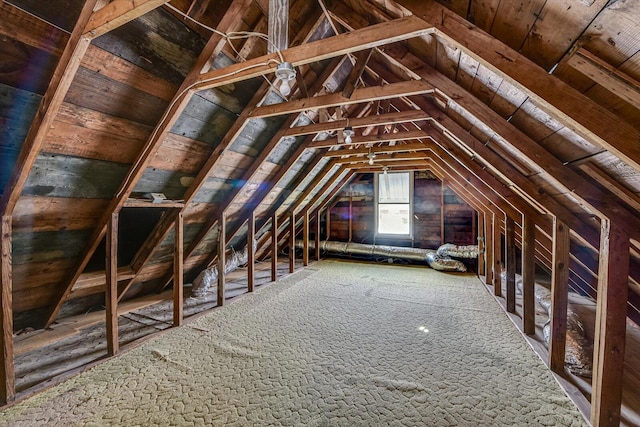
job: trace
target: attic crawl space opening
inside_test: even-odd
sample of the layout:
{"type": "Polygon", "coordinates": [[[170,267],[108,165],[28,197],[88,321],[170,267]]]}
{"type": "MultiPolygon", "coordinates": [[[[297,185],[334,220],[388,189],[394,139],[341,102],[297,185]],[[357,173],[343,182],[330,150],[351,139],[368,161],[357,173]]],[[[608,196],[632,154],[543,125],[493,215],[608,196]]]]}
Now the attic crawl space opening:
{"type": "Polygon", "coordinates": [[[58,0],[54,1],[0,0],[0,207],[2,243],[0,298],[2,302],[0,400],[8,403],[24,385],[13,364],[40,334],[68,332],[69,316],[103,305],[108,354],[119,353],[121,313],[160,295],[172,303],[170,324],[180,325],[193,312],[221,305],[241,288],[225,277],[246,272],[246,291],[328,255],[328,247],[367,251],[386,261],[395,248],[441,256],[433,262],[472,253],[463,263],[479,276],[527,335],[544,341],[534,290],[541,286],[551,293],[549,347],[541,350],[551,369],[577,385],[593,425],[637,424],[624,369],[638,364],[631,335],[640,321],[640,52],[640,5],[632,0],[485,2],[481,1],[345,0],[170,0],[58,0]],[[593,378],[584,380],[567,372],[567,325],[577,297],[596,312],[587,324],[587,343],[592,344],[593,378]],[[410,174],[409,211],[402,209],[401,236],[380,231],[380,181],[404,173],[410,174]],[[189,306],[190,285],[202,271],[217,267],[216,292],[206,304],[189,306]],[[226,260],[247,247],[248,269],[225,273],[226,260]],[[162,192],[167,198],[157,205],[139,195],[162,192]]]}

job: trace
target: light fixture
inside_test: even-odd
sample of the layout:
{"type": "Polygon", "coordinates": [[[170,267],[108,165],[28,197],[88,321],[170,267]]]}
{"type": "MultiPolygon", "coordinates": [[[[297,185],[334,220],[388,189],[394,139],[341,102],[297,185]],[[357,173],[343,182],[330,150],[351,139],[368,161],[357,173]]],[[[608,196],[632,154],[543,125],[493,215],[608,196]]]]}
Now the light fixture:
{"type": "Polygon", "coordinates": [[[280,90],[281,94],[286,97],[290,95],[291,91],[291,87],[288,81],[295,80],[296,72],[293,66],[290,62],[283,62],[279,64],[278,63],[275,73],[276,78],[281,81],[280,90]]]}
{"type": "Polygon", "coordinates": [[[375,152],[374,154],[371,150],[371,147],[369,147],[369,154],[368,152],[367,157],[369,160],[369,165],[374,165],[375,152]]]}
{"type": "Polygon", "coordinates": [[[388,166],[384,166],[383,169],[384,176],[385,175],[387,175],[389,168],[388,166]]]}
{"type": "Polygon", "coordinates": [[[343,133],[345,139],[345,143],[347,144],[351,144],[352,142],[352,137],[355,133],[353,129],[350,125],[346,124],[348,125],[344,128],[343,133]]]}

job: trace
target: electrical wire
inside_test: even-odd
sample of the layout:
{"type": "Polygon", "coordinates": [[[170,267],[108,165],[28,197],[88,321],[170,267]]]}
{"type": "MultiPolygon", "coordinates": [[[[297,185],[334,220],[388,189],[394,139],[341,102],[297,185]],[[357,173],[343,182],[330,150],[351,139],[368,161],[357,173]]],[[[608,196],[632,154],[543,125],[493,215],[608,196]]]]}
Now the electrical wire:
{"type": "MultiPolygon", "coordinates": [[[[235,75],[250,69],[269,65],[274,63],[277,65],[286,62],[280,50],[269,40],[268,35],[257,32],[249,32],[241,31],[231,32],[227,34],[206,25],[192,18],[167,2],[166,6],[182,16],[198,25],[223,37],[236,53],[240,57],[239,53],[230,41],[235,40],[253,37],[257,37],[264,40],[274,48],[280,60],[271,59],[265,62],[251,65],[236,71],[202,80],[198,80],[185,88],[178,94],[174,97],[172,101],[166,109],[158,124],[148,140],[153,140],[157,135],[161,126],[165,123],[171,110],[175,105],[188,91],[192,90],[195,86],[235,75]]],[[[142,158],[148,154],[151,145],[147,145],[144,150],[130,169],[125,179],[124,184],[116,194],[116,198],[120,197],[130,182],[133,172],[140,164],[142,158]]],[[[280,92],[267,77],[263,75],[263,77],[272,88],[280,92]]]]}

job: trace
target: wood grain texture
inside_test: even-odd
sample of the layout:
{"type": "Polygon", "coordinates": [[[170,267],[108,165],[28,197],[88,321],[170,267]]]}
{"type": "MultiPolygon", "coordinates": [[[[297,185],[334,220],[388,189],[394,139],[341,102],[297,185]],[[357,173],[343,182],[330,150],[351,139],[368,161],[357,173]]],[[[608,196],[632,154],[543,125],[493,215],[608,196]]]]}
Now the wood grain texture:
{"type": "Polygon", "coordinates": [[[570,242],[570,236],[568,227],[561,221],[555,218],[554,222],[553,241],[552,281],[551,288],[552,297],[551,318],[551,336],[549,344],[549,366],[551,370],[561,373],[564,372],[564,366],[566,342],[567,322],[568,292],[569,254],[570,242]]]}
{"type": "Polygon", "coordinates": [[[183,240],[183,227],[184,221],[182,211],[177,216],[175,222],[174,234],[175,238],[174,246],[173,287],[173,326],[181,326],[183,322],[183,240]]]}
{"type": "Polygon", "coordinates": [[[116,355],[119,351],[118,316],[117,310],[118,282],[117,262],[118,252],[118,213],[112,213],[111,220],[108,224],[108,228],[106,238],[106,246],[107,246],[105,271],[106,273],[106,283],[105,302],[107,350],[109,356],[116,355]]]}
{"type": "Polygon", "coordinates": [[[2,216],[0,219],[0,303],[2,310],[2,316],[0,326],[0,349],[1,353],[0,374],[0,403],[5,404],[13,400],[15,395],[15,379],[13,345],[13,328],[12,279],[12,220],[10,216],[2,216]]]}
{"type": "Polygon", "coordinates": [[[596,325],[594,341],[594,361],[592,402],[591,411],[591,422],[593,426],[619,426],[620,419],[626,332],[626,320],[628,292],[629,258],[629,237],[618,227],[610,221],[603,221],[601,232],[600,259],[598,282],[598,296],[596,312],[596,325]]]}
{"type": "Polygon", "coordinates": [[[525,334],[530,335],[535,334],[535,297],[534,293],[535,279],[535,243],[535,220],[526,214],[523,221],[522,240],[522,308],[523,330],[525,334]]]}

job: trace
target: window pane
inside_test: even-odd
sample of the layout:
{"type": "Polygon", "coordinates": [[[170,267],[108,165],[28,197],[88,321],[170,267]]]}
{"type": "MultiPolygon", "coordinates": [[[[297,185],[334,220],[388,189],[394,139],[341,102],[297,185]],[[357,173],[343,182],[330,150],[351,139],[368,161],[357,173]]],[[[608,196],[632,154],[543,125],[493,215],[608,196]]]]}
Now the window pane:
{"type": "Polygon", "coordinates": [[[379,196],[378,203],[410,203],[409,199],[410,187],[410,172],[404,172],[402,173],[396,173],[380,174],[378,183],[379,191],[379,196]]]}
{"type": "Polygon", "coordinates": [[[395,234],[410,235],[410,204],[385,204],[378,206],[378,233],[383,234],[395,234]]]}

